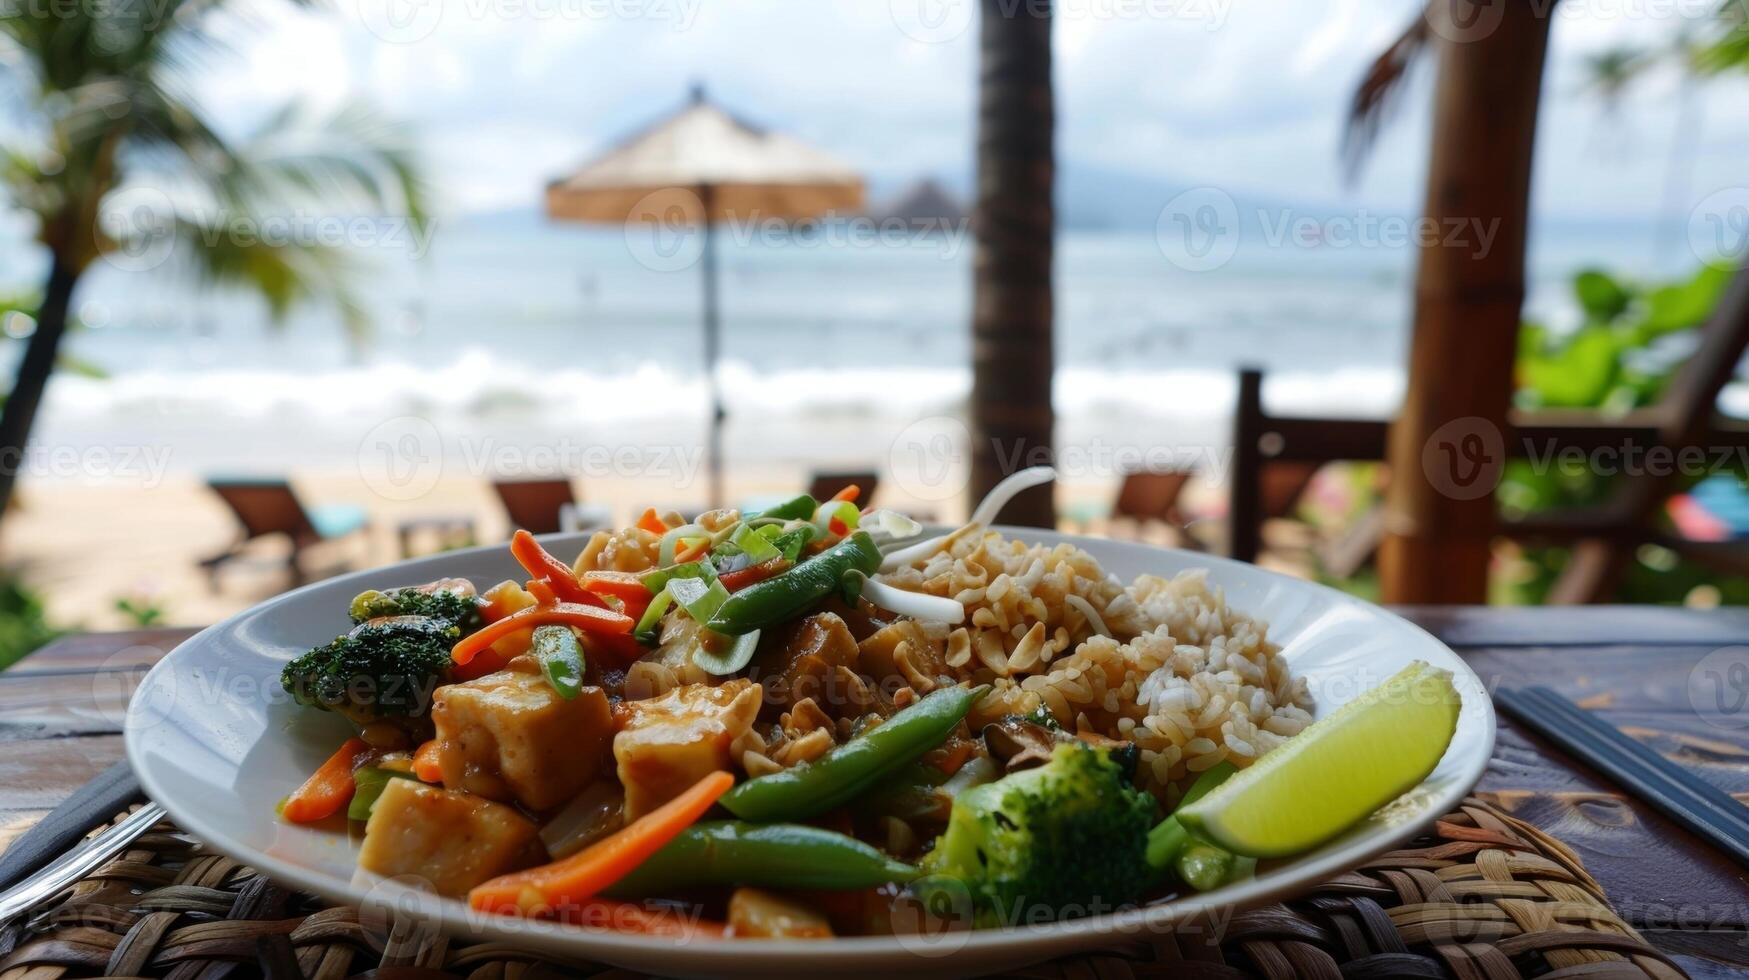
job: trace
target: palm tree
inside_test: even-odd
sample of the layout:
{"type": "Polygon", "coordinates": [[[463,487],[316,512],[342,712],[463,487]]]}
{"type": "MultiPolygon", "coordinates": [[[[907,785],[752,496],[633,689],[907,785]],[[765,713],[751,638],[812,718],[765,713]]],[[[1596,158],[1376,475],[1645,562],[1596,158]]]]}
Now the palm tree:
{"type": "MultiPolygon", "coordinates": [[[[259,235],[265,216],[304,213],[400,214],[417,229],[428,219],[418,170],[399,133],[355,106],[318,121],[287,106],[240,142],[219,133],[186,91],[188,67],[218,48],[210,28],[237,0],[116,0],[103,4],[9,4],[0,24],[0,70],[29,120],[28,148],[9,147],[0,158],[0,178],[13,206],[31,213],[50,263],[28,344],[0,418],[0,461],[16,461],[24,449],[57,358],[81,276],[107,254],[153,265],[162,257],[209,285],[249,288],[263,296],[276,320],[298,303],[320,299],[334,304],[350,329],[361,326],[363,314],[349,285],[354,265],[343,247],[322,236],[259,235]]],[[[11,499],[17,467],[0,466],[0,516],[11,499]]]]}
{"type": "Polygon", "coordinates": [[[1423,50],[1438,50],[1433,133],[1423,215],[1432,227],[1450,227],[1449,220],[1498,219],[1498,234],[1489,250],[1429,244],[1418,249],[1413,327],[1404,405],[1391,430],[1388,458],[1393,476],[1386,500],[1387,535],[1380,552],[1380,580],[1385,602],[1470,603],[1486,601],[1490,553],[1496,517],[1490,493],[1470,493],[1476,474],[1436,487],[1433,467],[1424,466],[1427,450],[1466,434],[1505,430],[1522,299],[1532,153],[1551,8],[1521,0],[1431,0],[1420,17],[1376,60],[1355,95],[1342,149],[1352,175],[1358,168],[1410,65],[1423,50]],[[1488,12],[1499,16],[1491,29],[1473,35],[1462,26],[1484,22],[1488,12]]]}
{"type": "MultiPolygon", "coordinates": [[[[1051,397],[1053,366],[1053,263],[1054,101],[1052,88],[1051,11],[1049,3],[1014,4],[1005,0],[981,0],[977,196],[973,218],[977,239],[974,274],[972,421],[972,492],[976,500],[1012,470],[1051,461],[1054,421],[1051,397]]],[[[1026,491],[1004,510],[1005,521],[1034,526],[1055,526],[1051,485],[1026,491]]]]}

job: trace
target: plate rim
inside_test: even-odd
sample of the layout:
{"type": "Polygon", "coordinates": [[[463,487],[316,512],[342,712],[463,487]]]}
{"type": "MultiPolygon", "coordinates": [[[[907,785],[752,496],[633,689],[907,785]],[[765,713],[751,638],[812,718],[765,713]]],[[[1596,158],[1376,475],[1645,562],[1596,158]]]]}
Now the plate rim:
{"type": "MultiPolygon", "coordinates": [[[[463,902],[405,888],[393,889],[396,911],[413,913],[448,933],[479,941],[535,940],[541,948],[614,962],[644,959],[652,954],[677,957],[673,967],[683,970],[817,965],[821,959],[856,958],[849,968],[889,966],[893,962],[946,967],[977,952],[1006,954],[1013,963],[1034,961],[1103,942],[1169,932],[1183,922],[1223,910],[1237,911],[1298,896],[1318,883],[1404,844],[1467,797],[1485,772],[1496,745],[1499,721],[1485,682],[1455,650],[1417,624],[1387,608],[1325,585],[1222,556],[1132,541],[1035,528],[995,525],[991,529],[1021,539],[1131,548],[1174,555],[1191,566],[1228,569],[1322,596],[1326,604],[1354,607],[1395,622],[1447,651],[1468,675],[1466,690],[1480,691],[1483,752],[1428,804],[1425,815],[1380,831],[1296,870],[1291,883],[1264,876],[1208,893],[1181,896],[1163,903],[1057,922],[956,933],[952,948],[941,952],[912,949],[908,941],[890,936],[837,936],[828,944],[772,939],[736,939],[728,947],[716,942],[689,942],[617,932],[606,928],[553,923],[475,912],[463,902]],[[728,950],[745,963],[721,962],[728,950]]],[[[276,880],[346,905],[368,907],[385,897],[374,889],[359,888],[357,876],[348,882],[246,845],[202,818],[191,802],[164,792],[151,766],[143,763],[146,698],[139,696],[174,672],[179,655],[242,620],[306,593],[425,564],[504,552],[503,542],[406,559],[323,579],[271,596],[184,639],[155,664],[136,687],[122,730],[126,757],[147,796],[162,805],[179,826],[206,845],[276,880]]],[[[536,535],[542,542],[582,542],[591,531],[536,535]]]]}

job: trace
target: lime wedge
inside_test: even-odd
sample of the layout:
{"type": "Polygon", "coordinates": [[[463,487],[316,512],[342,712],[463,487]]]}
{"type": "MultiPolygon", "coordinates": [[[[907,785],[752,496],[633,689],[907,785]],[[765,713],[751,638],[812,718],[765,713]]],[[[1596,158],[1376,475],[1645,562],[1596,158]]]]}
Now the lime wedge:
{"type": "Polygon", "coordinates": [[[1253,857],[1280,857],[1303,852],[1337,835],[1420,783],[1436,766],[1455,733],[1460,702],[1449,673],[1419,661],[1319,721],[1174,815],[1186,828],[1237,854],[1253,857]]]}

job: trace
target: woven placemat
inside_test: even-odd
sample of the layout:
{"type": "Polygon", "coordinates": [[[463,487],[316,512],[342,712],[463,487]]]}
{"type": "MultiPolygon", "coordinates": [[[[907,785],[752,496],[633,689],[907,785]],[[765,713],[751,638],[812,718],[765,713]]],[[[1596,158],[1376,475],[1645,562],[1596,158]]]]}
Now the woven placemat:
{"type": "MultiPolygon", "coordinates": [[[[1297,901],[1242,912],[1112,948],[1012,971],[1009,976],[1036,978],[1186,978],[1192,980],[1315,978],[1457,978],[1461,980],[1682,978],[1686,975],[1616,914],[1597,883],[1565,845],[1476,797],[1413,843],[1326,883],[1297,901]]],[[[206,978],[240,976],[339,978],[364,974],[388,980],[451,977],[499,980],[553,976],[632,977],[626,970],[582,963],[557,963],[501,943],[464,944],[396,928],[373,928],[357,913],[284,888],[236,861],[206,851],[166,822],[98,871],[0,932],[0,980],[118,977],[206,978]]]]}

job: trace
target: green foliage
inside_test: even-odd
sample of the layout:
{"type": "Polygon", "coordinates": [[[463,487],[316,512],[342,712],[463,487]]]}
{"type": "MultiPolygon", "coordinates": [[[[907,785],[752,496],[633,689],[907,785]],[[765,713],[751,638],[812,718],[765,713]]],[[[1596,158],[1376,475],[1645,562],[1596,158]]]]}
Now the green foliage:
{"type": "Polygon", "coordinates": [[[59,636],[65,631],[47,625],[40,597],[17,579],[9,575],[0,575],[0,671],[59,636]]]}
{"type": "MultiPolygon", "coordinates": [[[[1573,288],[1584,319],[1575,330],[1556,336],[1539,324],[1527,323],[1522,327],[1517,371],[1517,402],[1521,407],[1591,409],[1614,414],[1656,403],[1691,347],[1688,336],[1706,321],[1735,273],[1727,267],[1705,266],[1689,279],[1654,285],[1635,284],[1592,269],[1576,274],[1573,288]]],[[[1597,507],[1609,501],[1621,477],[1597,472],[1586,458],[1555,455],[1539,460],[1515,460],[1507,465],[1497,494],[1503,511],[1511,516],[1559,508],[1597,507]]],[[[1721,580],[1659,549],[1661,556],[1643,552],[1623,582],[1621,599],[1632,602],[1680,602],[1699,583],[1715,584],[1726,598],[1749,595],[1749,583],[1721,580]],[[1666,567],[1656,569],[1645,562],[1650,556],[1666,567]]],[[[1509,602],[1536,603],[1543,601],[1569,557],[1565,547],[1527,547],[1505,574],[1499,596],[1509,602]]]]}
{"type": "Polygon", "coordinates": [[[964,883],[981,915],[1002,920],[1032,921],[1041,912],[1052,918],[1117,907],[1140,899],[1154,878],[1145,858],[1146,839],[1157,817],[1154,798],[1128,784],[1119,763],[1105,753],[1080,743],[1066,742],[1057,746],[1050,762],[962,792],[954,801],[947,828],[923,863],[926,870],[964,883]]]}
{"type": "Polygon", "coordinates": [[[112,603],[115,609],[127,617],[133,626],[141,628],[159,625],[166,620],[166,610],[163,604],[149,597],[136,595],[119,597],[112,603]]]}

